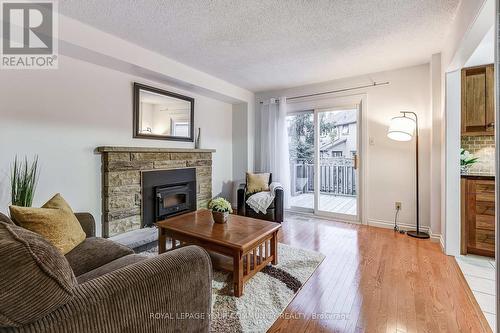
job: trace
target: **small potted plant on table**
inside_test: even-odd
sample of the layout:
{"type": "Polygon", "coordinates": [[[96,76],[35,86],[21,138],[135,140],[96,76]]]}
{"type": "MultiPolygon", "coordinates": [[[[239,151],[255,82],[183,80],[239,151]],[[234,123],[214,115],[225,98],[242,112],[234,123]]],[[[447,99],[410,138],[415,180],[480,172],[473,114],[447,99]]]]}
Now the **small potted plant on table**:
{"type": "Polygon", "coordinates": [[[212,212],[213,218],[215,223],[220,223],[222,224],[227,222],[227,217],[228,219],[229,213],[233,212],[231,205],[226,199],[222,198],[216,198],[214,199],[213,199],[209,202],[208,207],[212,212]]]}

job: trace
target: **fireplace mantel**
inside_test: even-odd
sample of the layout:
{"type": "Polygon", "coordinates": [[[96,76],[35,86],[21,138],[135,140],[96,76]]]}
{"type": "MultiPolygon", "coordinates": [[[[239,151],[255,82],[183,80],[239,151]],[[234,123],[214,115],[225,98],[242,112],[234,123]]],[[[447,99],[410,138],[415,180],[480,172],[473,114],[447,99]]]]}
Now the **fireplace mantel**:
{"type": "Polygon", "coordinates": [[[181,148],[167,148],[145,147],[134,147],[112,146],[101,146],[96,148],[96,151],[100,153],[107,153],[112,152],[116,153],[125,152],[131,153],[135,152],[156,153],[154,152],[175,153],[213,153],[217,151],[214,149],[203,149],[181,148]]]}
{"type": "Polygon", "coordinates": [[[196,168],[197,208],[206,207],[208,202],[212,197],[212,156],[215,151],[214,149],[164,148],[144,147],[101,146],[94,150],[102,156],[102,206],[103,236],[108,237],[143,227],[142,213],[143,187],[143,174],[149,171],[166,170],[186,168],[196,168]]]}

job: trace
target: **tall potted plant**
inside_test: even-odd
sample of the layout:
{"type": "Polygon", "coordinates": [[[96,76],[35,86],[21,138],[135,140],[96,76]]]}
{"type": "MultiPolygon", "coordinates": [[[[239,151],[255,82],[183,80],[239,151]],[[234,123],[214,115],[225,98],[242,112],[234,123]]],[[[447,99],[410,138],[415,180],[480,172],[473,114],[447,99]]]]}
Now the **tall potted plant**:
{"type": "Polygon", "coordinates": [[[231,205],[226,199],[222,198],[217,198],[213,199],[209,202],[208,207],[212,212],[213,218],[215,223],[226,223],[228,218],[229,214],[233,212],[231,205]]]}
{"type": "Polygon", "coordinates": [[[38,156],[34,157],[33,161],[29,162],[27,156],[21,163],[16,156],[11,168],[11,175],[10,179],[11,185],[11,197],[12,205],[31,207],[37,184],[39,175],[38,162],[38,156]]]}

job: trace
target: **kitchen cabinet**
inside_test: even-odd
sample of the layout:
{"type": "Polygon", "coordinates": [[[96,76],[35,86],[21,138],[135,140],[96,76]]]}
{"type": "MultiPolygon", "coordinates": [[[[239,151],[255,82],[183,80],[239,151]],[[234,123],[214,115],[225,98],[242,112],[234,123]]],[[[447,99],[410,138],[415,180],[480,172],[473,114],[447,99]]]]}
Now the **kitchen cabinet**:
{"type": "Polygon", "coordinates": [[[467,68],[462,69],[461,76],[461,124],[461,129],[462,135],[494,135],[494,127],[495,123],[494,114],[494,64],[467,68]]]}
{"type": "Polygon", "coordinates": [[[461,183],[462,206],[461,215],[462,232],[461,253],[465,254],[469,253],[479,255],[494,257],[495,253],[495,182],[493,177],[486,177],[462,176],[461,183]]]}

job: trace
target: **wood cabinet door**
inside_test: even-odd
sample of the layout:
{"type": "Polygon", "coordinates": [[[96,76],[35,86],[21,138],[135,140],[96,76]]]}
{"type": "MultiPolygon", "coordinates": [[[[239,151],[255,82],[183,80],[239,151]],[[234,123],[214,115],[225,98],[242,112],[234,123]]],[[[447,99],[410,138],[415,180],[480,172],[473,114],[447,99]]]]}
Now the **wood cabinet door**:
{"type": "Polygon", "coordinates": [[[462,70],[462,134],[467,135],[493,135],[494,117],[494,80],[493,65],[488,65],[478,67],[466,68],[462,70]]]}
{"type": "Polygon", "coordinates": [[[495,251],[495,186],[494,181],[488,180],[467,180],[465,199],[466,213],[466,221],[467,225],[465,229],[466,235],[467,247],[466,252],[479,255],[490,256],[494,257],[495,251]]]}
{"type": "Polygon", "coordinates": [[[465,203],[466,207],[467,225],[466,230],[467,228],[467,253],[473,253],[476,247],[476,207],[475,184],[475,180],[467,180],[467,187],[466,185],[467,193],[467,200],[465,203]]]}

